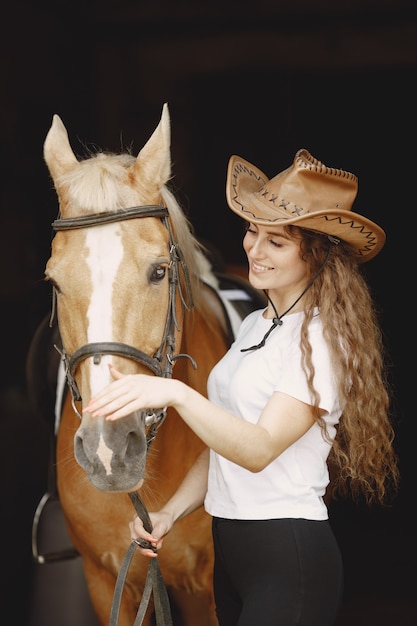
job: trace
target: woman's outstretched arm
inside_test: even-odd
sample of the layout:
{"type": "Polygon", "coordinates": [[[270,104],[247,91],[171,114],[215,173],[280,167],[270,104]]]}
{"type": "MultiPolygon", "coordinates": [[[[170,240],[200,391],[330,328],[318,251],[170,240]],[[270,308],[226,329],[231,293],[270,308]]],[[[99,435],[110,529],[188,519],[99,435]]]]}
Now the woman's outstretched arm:
{"type": "Polygon", "coordinates": [[[123,375],[110,365],[111,372],[115,380],[92,398],[84,410],[94,417],[102,416],[110,420],[116,420],[142,409],[172,406],[193,431],[208,447],[229,460],[253,472],[259,472],[307,431],[315,423],[313,407],[281,392],[274,392],[259,417],[257,423],[250,423],[232,414],[209,401],[206,397],[179,380],[139,374],[135,375],[123,375]]]}

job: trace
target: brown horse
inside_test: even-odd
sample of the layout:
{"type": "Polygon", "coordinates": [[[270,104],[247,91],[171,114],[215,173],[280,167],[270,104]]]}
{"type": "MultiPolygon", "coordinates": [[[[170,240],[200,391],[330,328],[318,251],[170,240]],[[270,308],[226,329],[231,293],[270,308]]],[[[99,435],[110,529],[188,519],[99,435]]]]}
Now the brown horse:
{"type": "MultiPolygon", "coordinates": [[[[202,444],[173,410],[157,407],[147,412],[136,412],[121,421],[107,422],[82,414],[82,407],[96,391],[110,383],[109,362],[126,374],[139,372],[182,379],[205,395],[207,375],[231,343],[230,319],[224,312],[229,309],[218,293],[218,283],[201,245],[194,236],[189,223],[167,185],[171,175],[169,111],[165,103],[158,126],[136,158],[129,154],[107,154],[98,152],[79,161],[74,154],[61,119],[56,114],[44,144],[44,156],[58,196],[60,213],[53,225],[52,253],[46,267],[46,278],[52,284],[62,346],[58,346],[68,386],[57,437],[57,484],[69,535],[81,555],[91,601],[100,623],[107,626],[118,572],[131,540],[128,525],[135,512],[128,492],[138,492],[148,511],[160,507],[172,494],[202,449],[202,444]]],[[[211,520],[202,508],[176,524],[159,555],[160,568],[180,625],[188,626],[216,624],[212,588],[211,520]]],[[[138,554],[132,561],[126,580],[118,624],[125,626],[133,625],[145,583],[148,560],[138,554]]],[[[151,607],[143,624],[152,624],[151,607]]]]}

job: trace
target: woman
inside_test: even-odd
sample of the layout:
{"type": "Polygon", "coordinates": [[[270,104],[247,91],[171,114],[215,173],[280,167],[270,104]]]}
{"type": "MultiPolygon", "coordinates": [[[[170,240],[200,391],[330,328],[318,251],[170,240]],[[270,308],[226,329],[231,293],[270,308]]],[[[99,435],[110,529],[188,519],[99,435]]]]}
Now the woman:
{"type": "MultiPolygon", "coordinates": [[[[291,166],[270,180],[259,169],[235,155],[229,161],[226,190],[229,207],[245,220],[246,228],[243,244],[249,262],[249,281],[267,295],[267,308],[250,313],[241,325],[234,344],[209,375],[207,399],[178,380],[136,375],[125,376],[112,368],[114,382],[93,398],[85,410],[94,415],[116,420],[145,407],[172,406],[207,446],[177,491],[159,512],[151,513],[153,533],[146,532],[139,517],[130,524],[131,536],[145,539],[158,549],[174,523],[203,504],[212,517],[215,556],[214,585],[219,626],[290,625],[327,626],[335,623],[343,589],[343,570],[340,552],[330,526],[324,496],[329,484],[328,464],[334,466],[338,477],[335,488],[343,495],[363,496],[368,503],[383,501],[398,481],[398,469],[393,444],[393,431],[388,417],[389,397],[385,377],[381,335],[369,290],[358,266],[376,256],[386,242],[383,229],[351,209],[357,193],[357,178],[352,173],[327,167],[303,149],[298,151],[291,166]]],[[[141,549],[149,557],[157,556],[153,550],[141,549]]]]}

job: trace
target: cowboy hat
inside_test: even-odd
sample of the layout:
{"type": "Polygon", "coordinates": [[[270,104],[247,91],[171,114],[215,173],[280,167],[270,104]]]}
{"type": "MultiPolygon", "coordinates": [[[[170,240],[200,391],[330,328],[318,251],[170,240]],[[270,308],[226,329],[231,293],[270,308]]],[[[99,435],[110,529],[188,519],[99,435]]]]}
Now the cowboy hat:
{"type": "Polygon", "coordinates": [[[375,223],[359,214],[353,212],[351,208],[357,194],[358,180],[354,174],[338,169],[328,167],[314,157],[305,149],[299,149],[296,154],[292,165],[270,180],[255,166],[238,156],[232,156],[229,161],[226,186],[226,196],[229,207],[237,214],[251,223],[265,225],[285,225],[292,224],[339,238],[351,246],[358,256],[358,262],[365,262],[376,256],[383,246],[386,238],[384,231],[375,223]]]}

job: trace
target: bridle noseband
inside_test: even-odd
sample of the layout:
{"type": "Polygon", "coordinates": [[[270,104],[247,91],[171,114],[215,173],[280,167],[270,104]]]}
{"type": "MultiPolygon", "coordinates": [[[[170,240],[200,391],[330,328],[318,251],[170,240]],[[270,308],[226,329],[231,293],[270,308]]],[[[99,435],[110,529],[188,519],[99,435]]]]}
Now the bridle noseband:
{"type": "MultiPolygon", "coordinates": [[[[174,240],[169,218],[169,213],[166,207],[159,205],[142,205],[106,213],[96,213],[79,217],[61,218],[57,219],[52,223],[52,227],[55,232],[59,231],[86,228],[131,219],[146,217],[160,217],[169,233],[169,250],[170,260],[168,268],[169,290],[169,301],[164,331],[161,343],[156,353],[152,356],[133,346],[118,342],[99,342],[86,344],[80,347],[70,356],[64,348],[55,347],[60,354],[64,367],[68,386],[71,392],[73,408],[77,415],[82,418],[75,404],[82,399],[74,377],[76,369],[80,362],[89,357],[93,357],[94,364],[99,364],[103,355],[115,355],[128,358],[144,365],[156,375],[167,378],[171,377],[174,363],[179,357],[188,357],[196,368],[195,363],[191,356],[186,354],[175,354],[175,331],[179,329],[176,311],[177,290],[183,307],[188,310],[194,306],[192,298],[190,281],[188,271],[178,244],[174,240]],[[186,302],[179,277],[179,266],[182,270],[187,294],[186,302]]],[[[148,445],[154,438],[157,430],[156,425],[160,426],[166,414],[166,409],[149,412],[146,418],[146,425],[155,427],[152,433],[148,433],[148,445]]],[[[57,295],[54,287],[53,294],[53,303],[50,321],[52,327],[56,311],[56,301],[57,295]]]]}

